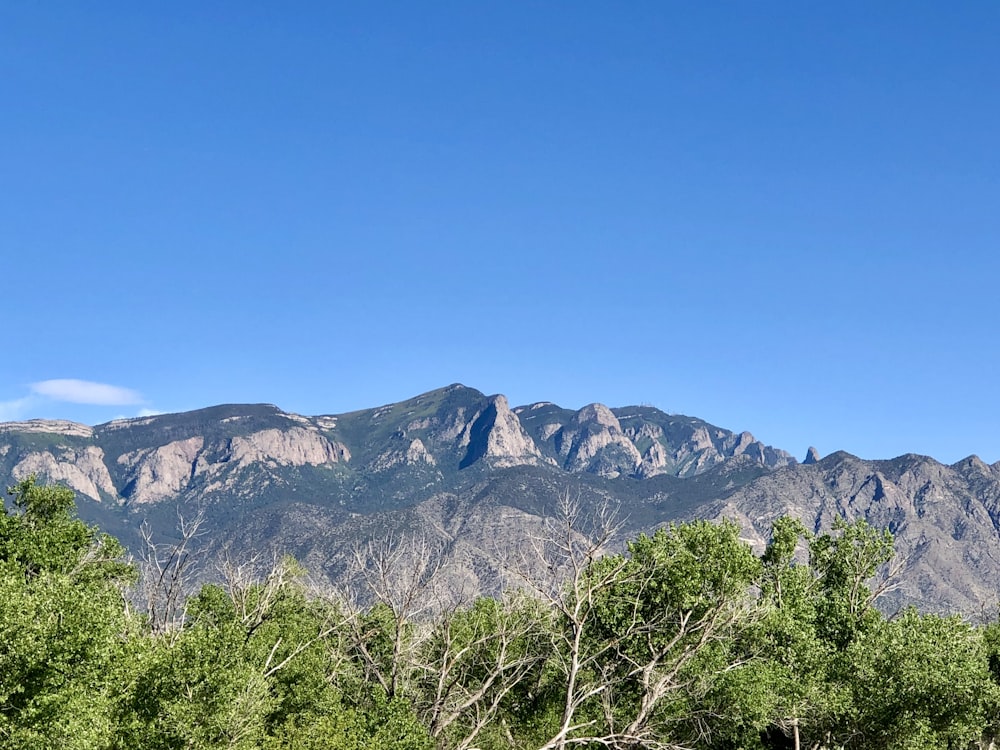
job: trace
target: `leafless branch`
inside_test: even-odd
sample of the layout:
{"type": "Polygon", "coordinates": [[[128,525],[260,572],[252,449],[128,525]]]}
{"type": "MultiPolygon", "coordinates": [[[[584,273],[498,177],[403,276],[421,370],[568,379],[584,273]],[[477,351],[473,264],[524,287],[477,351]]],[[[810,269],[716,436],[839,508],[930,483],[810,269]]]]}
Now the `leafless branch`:
{"type": "Polygon", "coordinates": [[[193,587],[197,573],[197,567],[204,554],[204,549],[198,545],[203,534],[204,513],[202,509],[189,519],[178,510],[178,523],[179,541],[167,544],[155,542],[152,530],[147,522],[143,522],[139,530],[142,545],[139,550],[140,570],[140,594],[148,619],[149,626],[155,635],[177,631],[183,623],[186,615],[187,598],[193,587]]]}

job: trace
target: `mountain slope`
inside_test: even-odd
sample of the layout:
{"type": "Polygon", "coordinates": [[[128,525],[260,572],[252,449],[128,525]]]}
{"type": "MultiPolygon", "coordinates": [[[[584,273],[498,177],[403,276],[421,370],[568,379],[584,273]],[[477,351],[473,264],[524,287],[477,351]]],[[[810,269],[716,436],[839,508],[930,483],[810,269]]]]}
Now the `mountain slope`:
{"type": "Polygon", "coordinates": [[[490,592],[499,586],[498,553],[523,542],[564,497],[576,498],[586,514],[604,503],[620,507],[627,536],[674,520],[731,517],[741,522],[746,537],[763,546],[773,518],[791,513],[816,530],[829,528],[836,517],[865,518],[896,533],[905,568],[897,602],[916,602],[926,609],[954,608],[971,613],[995,602],[992,581],[1000,579],[1000,470],[973,457],[948,467],[920,455],[867,462],[842,452],[800,465],[787,453],[759,442],[748,433],[735,433],[687,416],[666,414],[650,407],[609,408],[595,403],[575,411],[545,402],[511,408],[505,398],[455,384],[395,404],[343,414],[309,417],[287,413],[271,405],[226,405],[185,413],[116,421],[93,428],[66,422],[38,421],[0,424],[0,478],[9,484],[31,473],[69,485],[78,493],[81,515],[134,545],[139,524],[148,520],[158,538],[170,538],[179,513],[204,512],[211,548],[294,553],[314,571],[341,576],[357,542],[387,534],[424,536],[447,557],[455,584],[490,592]]]}

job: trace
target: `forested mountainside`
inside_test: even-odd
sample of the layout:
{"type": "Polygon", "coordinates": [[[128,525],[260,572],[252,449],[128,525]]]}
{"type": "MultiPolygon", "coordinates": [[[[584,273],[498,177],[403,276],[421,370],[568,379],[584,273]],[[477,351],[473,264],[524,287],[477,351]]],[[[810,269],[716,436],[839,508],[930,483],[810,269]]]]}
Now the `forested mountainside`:
{"type": "Polygon", "coordinates": [[[498,590],[497,550],[524,543],[564,497],[575,499],[584,517],[607,505],[616,507],[623,524],[619,540],[673,521],[729,518],[739,522],[744,537],[760,551],[769,537],[772,520],[787,514],[799,519],[814,533],[830,529],[834,518],[864,519],[895,534],[900,563],[897,586],[886,604],[917,603],[922,609],[977,613],[994,607],[1000,575],[1000,468],[971,457],[949,467],[919,455],[871,462],[838,452],[821,459],[812,452],[801,465],[787,452],[760,443],[749,432],[735,433],[694,418],[643,407],[610,408],[596,403],[574,412],[546,402],[511,408],[505,398],[455,384],[399,403],[339,415],[301,416],[270,405],[225,405],[184,413],[115,421],[94,427],[53,420],[0,424],[0,477],[9,485],[32,474],[75,490],[81,515],[134,546],[140,524],[147,521],[158,540],[175,536],[178,517],[203,513],[204,541],[216,555],[224,548],[292,554],[314,572],[335,578],[343,574],[354,548],[372,538],[419,536],[439,550],[456,581],[483,593],[498,590]]]}

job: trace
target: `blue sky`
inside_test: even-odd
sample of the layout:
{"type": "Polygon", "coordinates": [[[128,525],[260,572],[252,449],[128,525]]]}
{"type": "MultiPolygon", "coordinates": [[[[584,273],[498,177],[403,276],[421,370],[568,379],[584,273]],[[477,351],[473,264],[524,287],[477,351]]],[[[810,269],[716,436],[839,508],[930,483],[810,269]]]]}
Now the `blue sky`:
{"type": "Polygon", "coordinates": [[[801,457],[809,445],[879,458],[917,451],[950,462],[970,454],[1000,460],[996,287],[1000,268],[1000,5],[993,3],[682,3],[678,2],[264,3],[7,3],[0,7],[0,259],[4,283],[0,314],[7,349],[0,375],[0,419],[55,417],[95,423],[123,415],[191,409],[223,402],[269,402],[303,414],[334,413],[398,400],[454,382],[508,395],[514,404],[548,399],[569,407],[646,403],[752,433],[801,457]]]}

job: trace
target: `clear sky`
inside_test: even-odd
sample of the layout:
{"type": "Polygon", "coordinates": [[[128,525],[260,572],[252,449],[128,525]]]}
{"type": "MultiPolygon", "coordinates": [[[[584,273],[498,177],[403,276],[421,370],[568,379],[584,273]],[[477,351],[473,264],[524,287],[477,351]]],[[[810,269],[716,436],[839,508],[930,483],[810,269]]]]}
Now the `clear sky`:
{"type": "Polygon", "coordinates": [[[334,413],[396,401],[454,382],[508,395],[513,404],[549,399],[568,407],[645,403],[753,434],[802,458],[808,445],[879,459],[916,451],[951,462],[974,452],[990,462],[1000,459],[998,289],[1000,271],[1000,2],[877,2],[252,2],[3,3],[0,7],[0,319],[6,347],[0,374],[0,419],[55,417],[88,422],[230,402],[270,402],[304,414],[334,413]]]}

